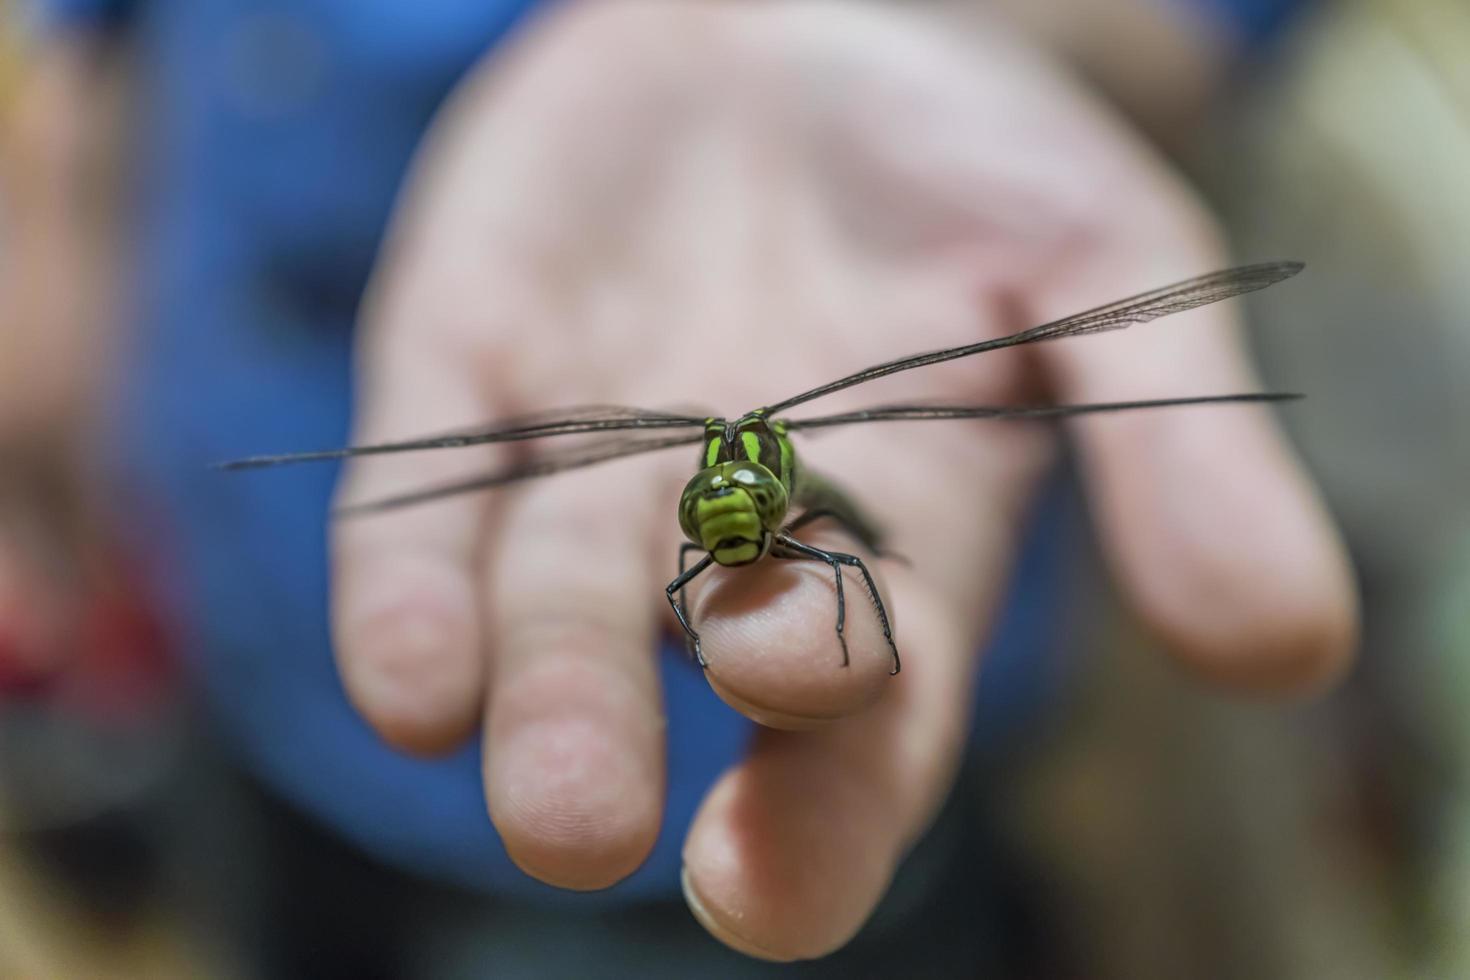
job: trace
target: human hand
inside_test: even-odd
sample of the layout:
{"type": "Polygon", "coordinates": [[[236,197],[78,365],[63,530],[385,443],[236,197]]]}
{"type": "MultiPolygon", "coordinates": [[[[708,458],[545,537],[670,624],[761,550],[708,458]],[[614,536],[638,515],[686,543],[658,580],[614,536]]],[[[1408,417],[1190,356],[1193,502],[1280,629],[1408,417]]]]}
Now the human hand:
{"type": "MultiPolygon", "coordinates": [[[[1226,264],[1211,226],[1190,194],[1120,126],[1036,55],[1003,32],[961,39],[908,12],[840,2],[761,4],[635,0],[563,5],[465,83],[441,116],[415,168],[363,310],[356,442],[385,441],[553,407],[608,402],[658,407],[698,400],[734,414],[887,358],[1004,333],[1226,264]]],[[[800,446],[804,459],[847,483],[914,566],[874,562],[906,662],[899,677],[864,602],[849,609],[850,669],[838,668],[831,577],[824,566],[772,561],[706,574],[690,591],[713,685],[754,718],[811,732],[762,731],[746,761],[724,775],[705,801],[684,846],[686,892],[698,918],[728,945],[772,959],[815,957],[842,945],[863,923],[946,791],[965,738],[973,660],[999,596],[1029,496],[1053,449],[1051,433],[1030,426],[951,422],[840,431],[800,446]]],[[[420,753],[450,749],[483,723],[488,810],[513,860],[538,879],[571,888],[603,888],[633,871],[654,843],[663,803],[663,729],[653,652],[678,539],[675,503],[695,454],[674,452],[335,526],[333,623],[341,674],[354,703],[390,743],[420,753]]],[[[1266,691],[1310,688],[1340,671],[1354,643],[1355,609],[1343,551],[1319,503],[1264,410],[1229,407],[1084,419],[1073,424],[1095,519],[1121,589],[1179,660],[1224,683],[1266,691]]],[[[1255,390],[1231,309],[1212,306],[1147,328],[945,364],[831,397],[823,411],[920,392],[925,399],[1005,404],[1042,391],[1069,402],[1255,390]]],[[[378,458],[348,468],[339,499],[359,501],[492,468],[511,452],[503,447],[378,458]]],[[[842,536],[819,531],[813,542],[846,550],[842,536]]]]}

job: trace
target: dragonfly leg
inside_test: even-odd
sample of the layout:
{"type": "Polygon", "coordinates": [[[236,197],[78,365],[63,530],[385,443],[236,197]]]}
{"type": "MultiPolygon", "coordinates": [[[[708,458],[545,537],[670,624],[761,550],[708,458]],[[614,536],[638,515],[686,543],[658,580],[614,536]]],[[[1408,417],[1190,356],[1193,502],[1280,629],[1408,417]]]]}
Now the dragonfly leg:
{"type": "Polygon", "coordinates": [[[682,570],[685,557],[685,549],[681,548],[680,557],[681,573],[666,587],[666,596],[678,621],[686,634],[686,642],[692,649],[693,656],[701,668],[709,666],[702,653],[701,643],[699,635],[689,623],[682,600],[684,590],[688,583],[709,567],[713,562],[713,555],[708,555],[686,571],[682,570]]]}
{"type": "Polygon", "coordinates": [[[804,544],[794,539],[783,536],[777,539],[777,546],[771,551],[772,557],[800,560],[812,560],[825,562],[832,569],[836,588],[837,613],[836,630],[842,652],[842,666],[847,667],[850,663],[849,651],[845,635],[845,591],[841,572],[842,564],[837,555],[804,544]]]}
{"type": "Polygon", "coordinates": [[[847,514],[840,510],[824,507],[806,510],[784,530],[790,534],[820,519],[830,518],[844,531],[868,548],[877,558],[897,561],[905,566],[912,567],[912,561],[905,556],[882,547],[880,539],[867,528],[850,520],[847,514]]]}
{"type": "MultiPolygon", "coordinates": [[[[700,545],[687,541],[680,544],[678,564],[678,574],[681,578],[685,574],[687,557],[692,552],[699,552],[704,550],[700,545]]],[[[691,638],[686,632],[685,641],[686,651],[690,657],[704,666],[704,661],[696,646],[697,637],[691,638]]],[[[678,601],[680,606],[687,610],[687,579],[686,585],[680,588],[678,594],[678,601]]]]}
{"type": "Polygon", "coordinates": [[[893,658],[893,665],[890,675],[897,675],[901,669],[901,662],[888,615],[880,593],[865,563],[856,555],[837,555],[840,561],[858,569],[863,578],[864,582],[879,618],[883,633],[893,658]]]}
{"type": "Polygon", "coordinates": [[[898,674],[901,669],[901,663],[884,602],[870,573],[862,559],[855,555],[838,552],[830,552],[800,542],[786,534],[777,537],[777,547],[772,552],[773,556],[783,558],[802,558],[822,561],[833,567],[837,577],[838,622],[837,631],[842,644],[845,667],[848,663],[847,646],[843,632],[845,612],[844,596],[840,570],[843,565],[857,569],[861,575],[879,618],[883,633],[893,657],[893,668],[889,674],[898,674]]]}

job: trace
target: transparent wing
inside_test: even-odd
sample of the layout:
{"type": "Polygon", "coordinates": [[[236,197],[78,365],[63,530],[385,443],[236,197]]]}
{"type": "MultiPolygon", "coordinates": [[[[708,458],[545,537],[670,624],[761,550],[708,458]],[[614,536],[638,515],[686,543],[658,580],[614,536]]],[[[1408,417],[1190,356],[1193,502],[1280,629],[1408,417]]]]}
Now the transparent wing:
{"type": "Polygon", "coordinates": [[[305,452],[254,456],[215,464],[215,469],[238,470],[299,463],[333,460],[349,457],[519,441],[566,435],[622,431],[703,427],[705,417],[671,414],[624,406],[593,405],[516,417],[486,426],[400,441],[305,452]]]}
{"type": "Polygon", "coordinates": [[[888,405],[827,416],[786,421],[787,430],[797,431],[869,422],[953,419],[991,419],[1002,420],[1047,419],[1080,415],[1210,404],[1277,402],[1300,399],[1301,394],[1267,392],[1100,403],[1046,406],[958,406],[936,405],[888,405]]]}
{"type": "Polygon", "coordinates": [[[481,475],[392,496],[344,505],[332,512],[334,517],[358,516],[427,502],[458,494],[488,490],[513,483],[582,468],[617,459],[700,443],[705,435],[701,432],[674,435],[617,438],[603,442],[575,447],[562,452],[542,453],[481,475]]]}
{"type": "Polygon", "coordinates": [[[836,391],[902,371],[994,350],[1038,342],[1117,329],[1206,305],[1264,288],[1299,273],[1303,263],[1283,261],[1244,266],[1215,272],[1138,295],[1004,337],[902,358],[860,371],[766,407],[762,410],[770,416],[836,391]]]}

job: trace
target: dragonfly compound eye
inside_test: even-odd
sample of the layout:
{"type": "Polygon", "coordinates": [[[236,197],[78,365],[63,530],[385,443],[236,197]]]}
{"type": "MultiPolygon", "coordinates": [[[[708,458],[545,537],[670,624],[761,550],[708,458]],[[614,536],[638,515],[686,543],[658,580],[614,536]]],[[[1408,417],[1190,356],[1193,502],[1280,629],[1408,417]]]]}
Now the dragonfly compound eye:
{"type": "Polygon", "coordinates": [[[729,481],[744,492],[749,498],[760,520],[762,527],[769,531],[775,531],[779,529],[789,506],[789,500],[786,488],[769,469],[753,461],[727,464],[729,481]]]}
{"type": "Polygon", "coordinates": [[[778,479],[759,464],[744,462],[722,464],[702,470],[686,485],[680,504],[680,523],[685,535],[710,553],[719,564],[737,565],[754,561],[766,552],[771,532],[779,528],[788,505],[787,492],[778,479]]]}

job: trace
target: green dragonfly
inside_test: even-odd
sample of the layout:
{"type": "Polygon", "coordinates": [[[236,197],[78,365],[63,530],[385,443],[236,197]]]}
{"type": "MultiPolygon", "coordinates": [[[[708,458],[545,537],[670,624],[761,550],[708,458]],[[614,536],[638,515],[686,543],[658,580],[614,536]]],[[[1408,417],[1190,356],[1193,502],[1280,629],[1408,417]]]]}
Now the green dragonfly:
{"type": "Polygon", "coordinates": [[[687,541],[680,545],[677,574],[665,594],[698,664],[707,666],[698,632],[690,625],[685,598],[686,585],[712,565],[743,566],[767,558],[824,562],[835,574],[836,630],[844,667],[849,664],[843,567],[855,568],[868,592],[892,656],[892,674],[902,666],[885,604],[863,559],[855,554],[823,549],[799,540],[795,533],[818,519],[830,519],[875,556],[885,556],[883,534],[839,485],[799,463],[790,433],[863,423],[948,419],[1031,420],[1202,404],[1276,402],[1302,397],[1284,393],[1243,393],[1072,405],[986,406],[913,403],[884,405],[826,416],[788,419],[782,413],[820,397],[899,372],[1005,348],[1123,328],[1265,288],[1302,270],[1299,262],[1269,262],[1217,271],[995,339],[900,358],[859,371],[733,418],[684,415],[617,406],[587,406],[509,419],[477,429],[389,443],[245,458],[218,464],[221,469],[235,470],[401,452],[536,440],[573,435],[605,436],[562,451],[533,455],[476,477],[339,508],[335,516],[361,515],[497,487],[632,456],[684,446],[700,445],[699,468],[681,494],[678,517],[687,541]],[[697,551],[704,556],[688,567],[688,556],[697,551]]]}

